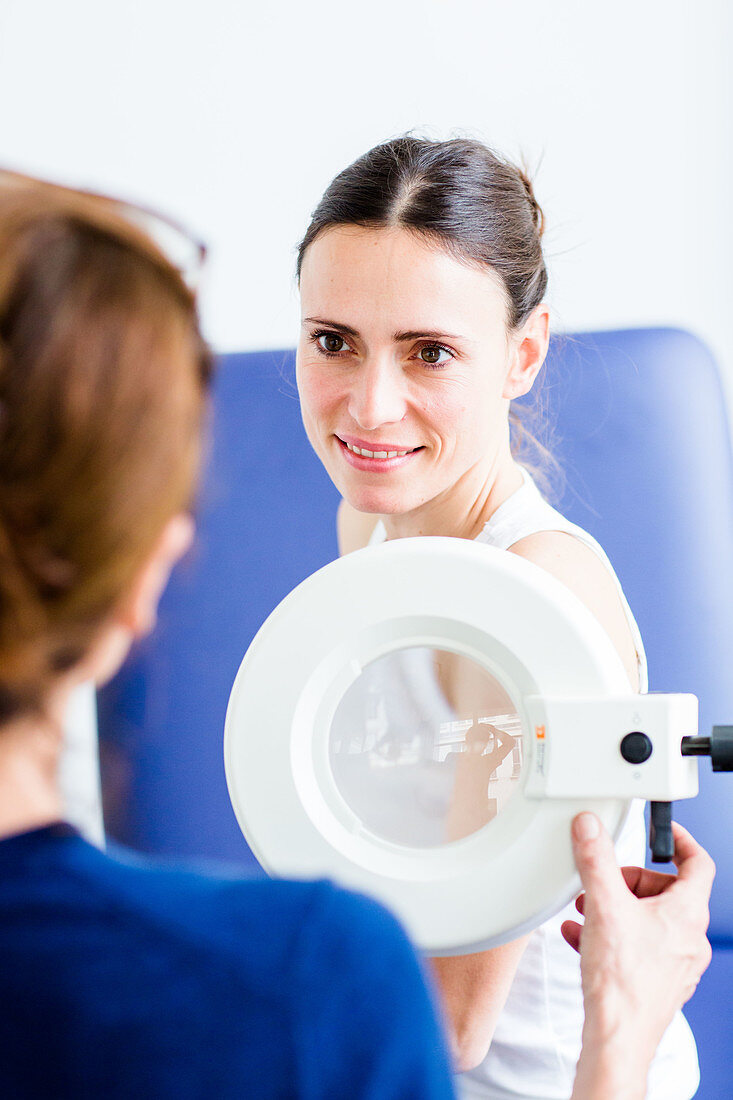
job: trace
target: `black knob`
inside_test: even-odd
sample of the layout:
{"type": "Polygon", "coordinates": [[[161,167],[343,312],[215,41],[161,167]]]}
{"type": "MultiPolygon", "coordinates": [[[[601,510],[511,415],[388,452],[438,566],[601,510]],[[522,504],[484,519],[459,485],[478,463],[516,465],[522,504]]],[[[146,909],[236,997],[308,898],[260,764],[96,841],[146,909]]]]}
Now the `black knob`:
{"type": "Polygon", "coordinates": [[[714,726],[712,731],[711,744],[712,768],[714,772],[733,771],[733,726],[714,726]]]}
{"type": "Polygon", "coordinates": [[[681,751],[683,756],[710,756],[713,772],[733,772],[733,726],[714,726],[710,737],[700,736],[686,736],[682,738],[681,751]]]}
{"type": "Polygon", "coordinates": [[[623,759],[632,764],[640,764],[648,760],[652,753],[653,747],[651,740],[647,735],[641,732],[631,732],[622,739],[620,746],[620,751],[623,759]]]}

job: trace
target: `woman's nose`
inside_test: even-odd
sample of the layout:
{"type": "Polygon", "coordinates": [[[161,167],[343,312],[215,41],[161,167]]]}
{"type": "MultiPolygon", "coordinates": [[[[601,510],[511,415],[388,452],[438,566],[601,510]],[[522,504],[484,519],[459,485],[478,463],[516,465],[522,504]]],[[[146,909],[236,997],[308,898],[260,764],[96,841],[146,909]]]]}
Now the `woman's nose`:
{"type": "Polygon", "coordinates": [[[353,420],[364,430],[371,431],[383,425],[397,423],[403,419],[407,408],[404,381],[397,367],[389,363],[363,363],[356,374],[349,395],[348,410],[353,420]]]}

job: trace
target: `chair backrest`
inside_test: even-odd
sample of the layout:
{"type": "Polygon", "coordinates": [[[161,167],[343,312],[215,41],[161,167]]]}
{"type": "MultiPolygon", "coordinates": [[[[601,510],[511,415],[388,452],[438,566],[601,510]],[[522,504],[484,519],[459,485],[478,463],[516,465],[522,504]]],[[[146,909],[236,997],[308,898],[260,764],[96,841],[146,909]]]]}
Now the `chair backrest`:
{"type": "MultiPolygon", "coordinates": [[[[100,726],[107,777],[108,822],[116,836],[144,850],[251,862],[229,806],[223,770],[222,735],[228,692],[242,656],[261,622],[292,587],[337,554],[334,527],[337,494],[310,448],[300,421],[291,351],[223,356],[215,386],[213,444],[200,502],[198,548],[175,576],[163,600],[157,630],[100,698],[100,726]]],[[[555,337],[548,360],[542,400],[555,431],[553,450],[565,473],[566,486],[557,506],[598,538],[617,569],[647,645],[652,691],[691,691],[700,698],[701,732],[733,719],[733,468],[724,401],[715,365],[705,347],[689,333],[657,328],[555,337]]],[[[678,807],[677,814],[711,850],[720,869],[713,901],[713,935],[733,937],[733,847],[727,843],[733,778],[713,775],[703,760],[700,798],[678,807]]]]}
{"type": "MultiPolygon", "coordinates": [[[[716,365],[705,345],[688,333],[668,328],[582,334],[560,338],[554,343],[547,364],[546,401],[558,435],[552,450],[564,469],[567,487],[557,506],[567,516],[591,532],[605,548],[619,576],[640,627],[648,655],[651,691],[691,692],[700,698],[700,732],[709,732],[713,724],[733,723],[733,466],[726,408],[716,365]]],[[[700,761],[700,797],[677,805],[674,815],[710,849],[719,867],[713,902],[712,934],[724,938],[733,934],[733,850],[725,834],[733,825],[733,777],[712,774],[709,760],[700,761]]]]}

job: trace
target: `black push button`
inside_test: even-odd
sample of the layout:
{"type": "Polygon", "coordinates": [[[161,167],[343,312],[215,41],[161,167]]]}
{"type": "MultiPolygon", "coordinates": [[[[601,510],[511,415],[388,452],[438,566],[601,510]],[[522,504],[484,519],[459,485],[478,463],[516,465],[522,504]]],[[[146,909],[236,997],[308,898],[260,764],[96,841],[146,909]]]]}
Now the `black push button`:
{"type": "Polygon", "coordinates": [[[632,764],[640,764],[648,760],[652,753],[653,749],[652,743],[649,737],[645,734],[641,732],[631,732],[622,739],[620,746],[620,751],[623,759],[632,764]]]}

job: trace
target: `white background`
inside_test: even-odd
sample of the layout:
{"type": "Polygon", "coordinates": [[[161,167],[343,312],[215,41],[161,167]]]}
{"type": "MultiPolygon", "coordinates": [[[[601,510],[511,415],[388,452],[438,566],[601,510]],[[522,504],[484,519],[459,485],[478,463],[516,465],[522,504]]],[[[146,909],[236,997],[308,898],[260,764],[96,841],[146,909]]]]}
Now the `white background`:
{"type": "Polygon", "coordinates": [[[393,0],[256,3],[239,0],[0,0],[0,161],[11,166],[146,201],[179,217],[211,244],[211,259],[204,288],[203,309],[207,332],[219,350],[290,346],[296,339],[298,312],[293,276],[294,249],[313,207],[331,176],[374,143],[413,127],[438,137],[469,133],[538,168],[535,187],[550,224],[546,240],[556,326],[570,330],[668,323],[690,328],[709,342],[733,383],[731,166],[730,4],[722,0],[617,0],[612,5],[576,0],[393,0]]]}

